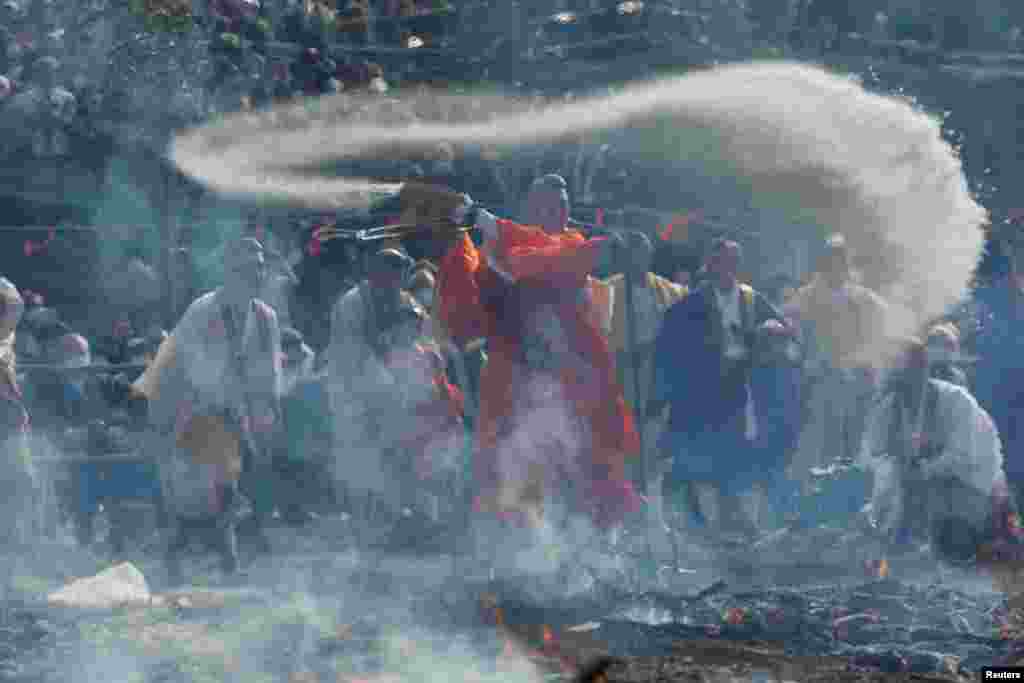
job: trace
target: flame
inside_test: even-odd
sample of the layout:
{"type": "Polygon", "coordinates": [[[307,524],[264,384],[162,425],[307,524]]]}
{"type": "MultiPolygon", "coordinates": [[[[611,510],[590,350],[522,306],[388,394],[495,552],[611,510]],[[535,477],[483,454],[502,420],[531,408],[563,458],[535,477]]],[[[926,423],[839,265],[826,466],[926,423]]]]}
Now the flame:
{"type": "Polygon", "coordinates": [[[554,633],[550,626],[544,624],[543,629],[543,641],[545,645],[551,645],[555,643],[555,639],[554,633]]]}
{"type": "Polygon", "coordinates": [[[886,558],[882,558],[878,564],[877,571],[877,576],[881,579],[885,579],[889,577],[890,571],[889,564],[886,558]]]}

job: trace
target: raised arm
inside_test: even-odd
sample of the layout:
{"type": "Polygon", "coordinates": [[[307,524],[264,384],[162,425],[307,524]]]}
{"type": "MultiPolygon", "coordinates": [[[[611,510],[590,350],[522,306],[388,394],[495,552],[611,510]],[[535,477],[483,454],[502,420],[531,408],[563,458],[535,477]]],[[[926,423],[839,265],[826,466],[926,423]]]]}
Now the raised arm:
{"type": "Polygon", "coordinates": [[[438,316],[446,331],[457,345],[461,347],[474,339],[489,336],[490,327],[490,316],[483,306],[481,280],[487,267],[480,252],[467,235],[462,235],[448,250],[441,262],[438,284],[438,316]]]}
{"type": "Polygon", "coordinates": [[[585,239],[579,233],[569,232],[558,235],[548,235],[538,229],[519,225],[511,221],[497,220],[498,233],[497,254],[503,268],[514,280],[529,279],[542,279],[546,277],[567,277],[582,282],[597,266],[606,240],[602,238],[585,239]]]}

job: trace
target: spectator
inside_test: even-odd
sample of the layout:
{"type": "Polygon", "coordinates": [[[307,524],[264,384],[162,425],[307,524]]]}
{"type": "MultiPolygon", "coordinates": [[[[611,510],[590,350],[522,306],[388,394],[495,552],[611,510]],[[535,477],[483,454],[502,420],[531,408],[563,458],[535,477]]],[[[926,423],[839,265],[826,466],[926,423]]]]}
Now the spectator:
{"type": "Polygon", "coordinates": [[[652,269],[659,276],[669,280],[678,285],[689,288],[693,284],[693,275],[700,265],[699,254],[694,254],[692,249],[677,242],[665,241],[660,241],[656,247],[652,269]]]}
{"type": "MultiPolygon", "coordinates": [[[[328,351],[330,374],[329,391],[332,411],[337,421],[335,433],[344,445],[339,452],[360,463],[358,470],[344,477],[348,463],[337,462],[339,481],[343,479],[350,489],[383,498],[388,522],[397,523],[404,507],[413,507],[414,475],[413,462],[398,442],[408,429],[397,410],[410,409],[416,402],[405,394],[407,390],[422,394],[423,386],[406,387],[396,375],[400,370],[394,359],[399,355],[412,353],[417,342],[427,329],[429,315],[402,287],[411,262],[404,253],[391,248],[378,251],[370,261],[368,279],[342,296],[335,305],[331,325],[331,343],[328,351]]],[[[380,522],[366,510],[359,510],[362,523],[380,522]]]]}
{"type": "Polygon", "coordinates": [[[87,339],[81,335],[71,332],[67,332],[52,340],[48,348],[48,356],[50,361],[65,368],[81,368],[88,367],[92,362],[92,357],[90,345],[87,339]]]}
{"type": "Polygon", "coordinates": [[[68,130],[74,120],[78,106],[75,97],[66,89],[58,85],[57,76],[61,64],[54,58],[46,57],[37,60],[32,64],[31,81],[28,89],[16,95],[12,104],[26,127],[32,134],[26,137],[31,143],[32,153],[37,157],[48,158],[65,156],[70,152],[68,130]]]}
{"type": "Polygon", "coordinates": [[[350,0],[347,7],[339,16],[339,31],[346,35],[352,43],[359,45],[367,44],[370,27],[370,9],[369,0],[350,0]]]}
{"type": "Polygon", "coordinates": [[[262,244],[248,237],[225,249],[225,286],[199,298],[191,305],[143,377],[136,383],[137,391],[149,399],[151,420],[161,434],[174,437],[170,444],[164,436],[164,447],[172,450],[164,468],[166,498],[177,527],[165,561],[172,582],[182,581],[180,555],[193,535],[206,535],[220,554],[224,572],[237,570],[236,528],[241,500],[237,484],[242,467],[242,447],[255,451],[249,457],[244,484],[255,505],[255,515],[246,535],[260,553],[271,551],[263,528],[274,508],[270,494],[273,434],[280,426],[280,333],[273,310],[257,298],[266,268],[262,244]]]}
{"type": "Polygon", "coordinates": [[[306,95],[313,96],[325,93],[329,83],[335,76],[337,65],[332,59],[324,56],[319,48],[309,47],[304,50],[300,59],[292,65],[292,77],[306,95]]]}
{"type": "Polygon", "coordinates": [[[385,74],[383,68],[379,65],[375,63],[371,63],[367,65],[367,74],[369,79],[368,84],[368,88],[371,93],[378,95],[383,95],[388,92],[389,86],[385,78],[385,74]]]}
{"type": "MultiPolygon", "coordinates": [[[[42,341],[46,334],[45,330],[58,323],[58,317],[55,309],[43,307],[40,296],[40,306],[27,305],[24,313],[16,340],[16,347],[19,358],[23,358],[35,362],[41,361],[43,357],[43,345],[42,341]]],[[[26,295],[26,304],[32,300],[32,296],[26,295]]]]}

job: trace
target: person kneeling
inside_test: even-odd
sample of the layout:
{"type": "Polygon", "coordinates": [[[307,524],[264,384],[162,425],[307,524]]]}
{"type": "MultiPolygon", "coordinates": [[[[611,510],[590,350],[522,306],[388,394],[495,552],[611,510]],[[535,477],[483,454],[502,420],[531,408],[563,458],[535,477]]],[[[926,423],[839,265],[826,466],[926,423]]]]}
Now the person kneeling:
{"type": "Polygon", "coordinates": [[[929,543],[933,552],[948,560],[963,562],[973,559],[981,544],[1006,534],[1009,508],[1000,439],[990,417],[964,387],[929,377],[926,347],[919,339],[905,339],[896,351],[888,383],[869,417],[860,459],[875,476],[871,506],[872,521],[897,547],[929,543]]]}

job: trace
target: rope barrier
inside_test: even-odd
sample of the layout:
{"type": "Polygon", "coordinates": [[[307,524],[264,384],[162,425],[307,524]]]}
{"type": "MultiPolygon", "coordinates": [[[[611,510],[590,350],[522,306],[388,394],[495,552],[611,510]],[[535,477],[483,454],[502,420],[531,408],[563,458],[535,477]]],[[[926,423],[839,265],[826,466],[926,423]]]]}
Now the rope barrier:
{"type": "Polygon", "coordinates": [[[35,363],[19,363],[17,367],[19,372],[46,371],[67,374],[94,374],[128,372],[141,372],[145,370],[146,365],[136,364],[116,364],[104,365],[98,364],[79,367],[67,367],[55,364],[35,363]]]}
{"type": "Polygon", "coordinates": [[[111,453],[91,455],[33,455],[32,464],[56,466],[70,464],[148,464],[160,461],[156,456],[144,455],[138,452],[129,453],[111,453]]]}

